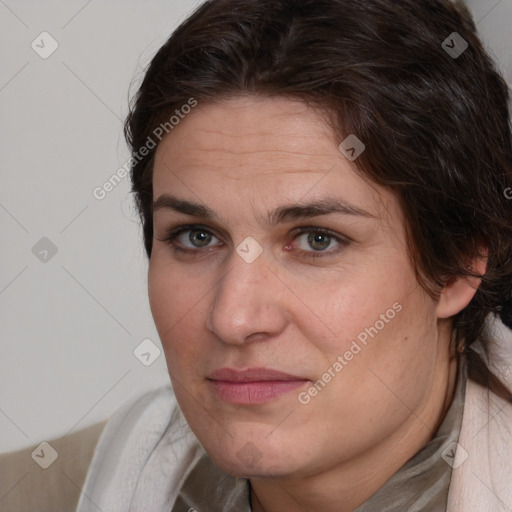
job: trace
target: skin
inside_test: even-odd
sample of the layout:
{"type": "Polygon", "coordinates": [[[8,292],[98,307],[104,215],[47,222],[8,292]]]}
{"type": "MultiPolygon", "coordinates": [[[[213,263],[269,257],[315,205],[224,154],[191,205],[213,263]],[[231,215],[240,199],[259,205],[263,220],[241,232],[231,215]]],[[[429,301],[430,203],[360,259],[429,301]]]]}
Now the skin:
{"type": "MultiPolygon", "coordinates": [[[[479,282],[457,279],[444,289],[436,302],[419,286],[406,249],[404,216],[395,197],[388,191],[362,178],[338,148],[339,142],[321,112],[291,99],[243,96],[196,107],[160,144],[156,154],[153,182],[155,201],[167,194],[208,207],[217,218],[203,218],[160,207],[154,212],[154,238],[148,276],[150,305],[163,346],[177,400],[191,428],[217,466],[229,474],[250,478],[253,511],[350,511],[365,501],[432,438],[453,398],[458,359],[450,342],[451,316],[467,306],[479,282]],[[309,379],[302,387],[258,405],[233,405],[217,397],[207,378],[215,368],[267,367],[309,379]],[[350,347],[359,334],[371,326],[397,302],[403,307],[306,406],[297,397],[312,386],[350,347]],[[281,206],[315,201],[329,196],[365,211],[368,215],[331,214],[270,224],[267,213],[281,206]],[[264,251],[251,263],[245,262],[235,250],[247,236],[253,237],[264,251]],[[297,234],[300,227],[326,228],[334,237],[320,238],[326,249],[308,242],[308,233],[297,234]],[[199,231],[183,233],[171,243],[165,240],[169,230],[188,224],[200,224],[199,231]],[[175,251],[175,245],[195,252],[189,255],[175,251]],[[250,462],[236,453],[249,451],[253,458],[250,462]]],[[[474,262],[480,270],[486,262],[474,262]]]]}

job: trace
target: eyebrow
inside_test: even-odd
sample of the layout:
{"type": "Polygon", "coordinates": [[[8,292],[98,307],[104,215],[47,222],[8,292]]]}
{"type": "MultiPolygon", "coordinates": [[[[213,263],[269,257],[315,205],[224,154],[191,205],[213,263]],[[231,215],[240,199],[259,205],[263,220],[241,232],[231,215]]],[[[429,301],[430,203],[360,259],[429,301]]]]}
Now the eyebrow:
{"type": "MultiPolygon", "coordinates": [[[[378,218],[376,216],[360,208],[336,198],[330,197],[326,197],[316,201],[305,203],[297,203],[280,206],[268,214],[268,221],[270,225],[274,225],[289,221],[305,219],[323,215],[334,214],[339,214],[369,218],[378,218]]],[[[186,215],[208,219],[220,220],[218,215],[211,209],[204,205],[190,201],[181,199],[169,194],[162,194],[153,204],[153,213],[159,210],[172,210],[186,215]]]]}

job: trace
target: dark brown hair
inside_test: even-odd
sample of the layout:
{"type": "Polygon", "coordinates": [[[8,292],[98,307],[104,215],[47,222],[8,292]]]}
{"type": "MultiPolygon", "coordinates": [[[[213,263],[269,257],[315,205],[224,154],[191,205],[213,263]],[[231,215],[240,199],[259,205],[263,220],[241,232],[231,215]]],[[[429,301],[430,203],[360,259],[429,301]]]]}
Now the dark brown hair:
{"type": "MultiPolygon", "coordinates": [[[[484,322],[489,314],[510,315],[510,292],[512,288],[512,203],[504,193],[512,184],[512,147],[507,86],[481,44],[468,11],[447,0],[214,0],[205,2],[180,25],[152,59],[126,121],[125,134],[132,152],[138,152],[154,134],[156,129],[192,98],[202,104],[241,94],[290,97],[305,101],[325,111],[340,141],[354,133],[367,147],[354,163],[358,172],[394,192],[406,214],[410,254],[420,283],[435,298],[442,286],[457,276],[475,276],[470,262],[488,252],[487,270],[471,303],[452,320],[458,349],[466,354],[470,378],[512,401],[512,395],[492,373],[471,345],[479,338],[488,357],[491,340],[485,337],[484,322]],[[445,44],[463,49],[462,40],[469,46],[458,56],[448,53],[445,44]],[[461,39],[453,40],[455,31],[461,39]]],[[[153,147],[145,157],[132,160],[132,189],[142,221],[146,252],[150,257],[153,237],[152,212],[152,191],[153,147]]]]}

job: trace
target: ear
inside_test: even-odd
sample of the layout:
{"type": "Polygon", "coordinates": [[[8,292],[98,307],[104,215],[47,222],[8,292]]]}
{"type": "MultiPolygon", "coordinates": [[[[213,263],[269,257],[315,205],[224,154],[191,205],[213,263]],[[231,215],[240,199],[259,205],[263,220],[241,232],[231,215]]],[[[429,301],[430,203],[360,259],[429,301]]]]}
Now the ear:
{"type": "MultiPolygon", "coordinates": [[[[454,316],[466,307],[473,298],[481,282],[481,278],[461,276],[449,281],[441,291],[440,297],[437,308],[438,318],[448,318],[454,316]]],[[[476,274],[483,275],[486,271],[488,256],[487,250],[484,250],[482,256],[473,260],[470,266],[470,270],[476,274]]]]}

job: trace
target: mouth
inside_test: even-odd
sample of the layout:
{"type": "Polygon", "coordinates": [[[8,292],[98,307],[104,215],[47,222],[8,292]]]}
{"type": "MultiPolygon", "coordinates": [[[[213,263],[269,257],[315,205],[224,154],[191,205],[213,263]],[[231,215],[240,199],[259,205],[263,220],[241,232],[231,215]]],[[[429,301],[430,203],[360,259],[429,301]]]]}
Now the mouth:
{"type": "Polygon", "coordinates": [[[211,373],[207,379],[213,391],[220,399],[233,404],[247,405],[263,403],[287,393],[302,386],[310,380],[308,379],[271,369],[263,368],[252,368],[241,371],[229,368],[222,368],[211,373]]]}

